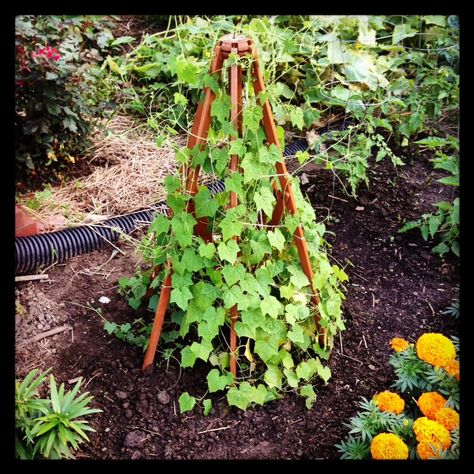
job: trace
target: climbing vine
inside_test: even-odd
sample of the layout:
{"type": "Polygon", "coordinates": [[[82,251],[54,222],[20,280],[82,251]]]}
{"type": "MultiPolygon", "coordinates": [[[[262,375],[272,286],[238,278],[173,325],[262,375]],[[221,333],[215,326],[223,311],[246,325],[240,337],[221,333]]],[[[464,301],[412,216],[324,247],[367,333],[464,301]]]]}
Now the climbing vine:
{"type": "MultiPolygon", "coordinates": [[[[342,268],[331,263],[326,253],[325,226],[317,220],[314,210],[300,192],[297,178],[291,178],[298,210],[294,215],[287,214],[280,225],[271,227],[259,224],[264,216],[270,221],[276,200],[270,181],[276,178],[275,164],[283,159],[281,151],[275,144],[268,145],[261,125],[262,113],[260,103],[269,97],[265,94],[255,97],[246,77],[244,88],[243,134],[239,139],[229,119],[231,104],[226,77],[220,78],[220,85],[215,77],[207,76],[207,80],[217,95],[211,107],[211,125],[205,147],[198,146],[178,150],[176,157],[180,164],[191,163],[192,168],[199,166],[207,173],[213,173],[225,182],[225,191],[213,197],[206,186],[201,186],[194,197],[186,193],[184,175],[166,177],[167,202],[173,216],[157,215],[141,244],[141,250],[150,267],[148,271],[120,281],[122,289],[127,292],[134,307],[145,301],[145,288],[153,268],[170,260],[173,268],[171,298],[173,328],[167,338],[179,346],[181,367],[192,368],[199,358],[211,366],[207,377],[209,393],[225,389],[228,403],[244,410],[252,403],[262,404],[280,397],[290,389],[305,397],[309,409],[316,398],[314,384],[318,378],[327,383],[332,373],[326,364],[335,334],[344,328],[341,306],[344,297],[342,284],[349,279],[342,268]],[[293,243],[293,235],[298,224],[303,226],[314,274],[312,282],[321,299],[316,308],[312,306],[310,283],[300,264],[297,251],[293,243]],[[228,344],[229,309],[236,305],[239,313],[235,328],[239,340],[237,380],[229,370],[230,351],[228,344]],[[208,227],[213,239],[209,243],[192,233],[197,219],[208,218],[208,227]],[[241,172],[229,172],[230,155],[239,155],[241,172]],[[324,344],[320,343],[315,321],[315,311],[319,315],[325,338],[324,344]],[[239,205],[228,208],[231,191],[237,193],[239,205]],[[195,217],[186,211],[189,201],[194,201],[195,217]]],[[[181,412],[194,408],[196,398],[185,392],[179,399],[181,412]]],[[[150,284],[159,291],[167,270],[163,270],[150,284]]],[[[204,410],[209,412],[211,402],[205,399],[204,410]]],[[[155,309],[157,301],[156,297],[150,307],[155,309]]]]}

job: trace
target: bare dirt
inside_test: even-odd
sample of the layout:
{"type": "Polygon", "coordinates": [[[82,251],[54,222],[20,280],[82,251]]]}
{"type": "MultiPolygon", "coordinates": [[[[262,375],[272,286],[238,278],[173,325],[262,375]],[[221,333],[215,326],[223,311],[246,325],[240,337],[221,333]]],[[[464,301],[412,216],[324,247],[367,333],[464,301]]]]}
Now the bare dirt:
{"type": "Polygon", "coordinates": [[[33,367],[51,367],[58,381],[65,382],[83,376],[85,389],[95,396],[93,405],[104,411],[90,419],[95,432],[78,454],[77,458],[98,459],[334,459],[340,457],[334,445],[348,434],[343,424],[355,414],[361,395],[370,398],[377,392],[390,387],[395,375],[388,363],[390,338],[402,336],[413,343],[423,332],[431,331],[459,335],[458,322],[441,312],[458,296],[459,271],[458,260],[450,255],[443,259],[430,252],[432,244],[424,242],[417,231],[401,234],[396,233],[404,222],[432,209],[431,204],[447,197],[427,157],[419,155],[407,161],[407,166],[394,169],[388,161],[374,165],[370,172],[370,190],[362,187],[356,200],[345,195],[330,171],[306,170],[303,189],[310,199],[320,220],[325,220],[334,260],[345,266],[350,278],[344,310],[347,329],[336,343],[329,362],[333,376],[327,385],[317,384],[317,400],[311,411],[305,408],[304,400],[291,394],[280,400],[242,412],[234,407],[229,408],[221,395],[211,395],[214,408],[206,418],[198,408],[180,415],[177,400],[183,390],[199,396],[206,392],[206,365],[197,363],[195,368],[181,370],[175,358],[164,359],[161,351],[154,369],[145,374],[140,370],[143,352],[107,334],[97,308],[107,320],[123,323],[143,316],[151,320],[151,312],[131,310],[117,291],[117,279],[124,275],[131,275],[141,262],[127,243],[117,244],[125,255],[119,253],[111,259],[112,247],[71,259],[67,263],[48,269],[49,280],[17,284],[17,376],[22,377],[33,367]],[[37,342],[24,343],[35,334],[64,324],[71,328],[37,342]],[[102,295],[111,299],[107,305],[97,302],[102,295]]]}

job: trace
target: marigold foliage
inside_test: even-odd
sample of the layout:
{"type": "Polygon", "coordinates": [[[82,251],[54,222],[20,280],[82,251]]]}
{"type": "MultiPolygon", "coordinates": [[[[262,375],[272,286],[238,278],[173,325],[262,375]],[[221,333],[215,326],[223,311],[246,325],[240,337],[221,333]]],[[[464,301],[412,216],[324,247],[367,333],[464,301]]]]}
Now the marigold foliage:
{"type": "Polygon", "coordinates": [[[393,338],[390,343],[391,348],[395,351],[397,352],[401,352],[405,350],[409,347],[409,344],[405,339],[401,338],[393,338]]]}
{"type": "Polygon", "coordinates": [[[433,444],[428,442],[420,442],[417,446],[417,452],[419,456],[422,460],[436,459],[440,459],[439,451],[442,449],[441,443],[437,443],[433,444]],[[433,449],[433,445],[436,450],[433,449]]]}
{"type": "Polygon", "coordinates": [[[381,433],[373,438],[371,445],[371,454],[373,459],[382,460],[403,460],[408,459],[409,453],[408,447],[400,437],[392,433],[381,433]]]}
{"type": "Polygon", "coordinates": [[[418,338],[416,345],[416,351],[419,358],[434,366],[440,367],[444,366],[456,358],[456,352],[453,343],[445,336],[439,333],[426,333],[418,338]]]}
{"type": "Polygon", "coordinates": [[[440,443],[444,449],[448,449],[451,445],[451,440],[449,431],[442,425],[435,421],[430,420],[426,417],[420,417],[413,423],[413,429],[418,442],[426,442],[434,444],[440,443]]]}
{"type": "Polygon", "coordinates": [[[443,366],[443,369],[450,375],[455,377],[458,382],[460,379],[460,364],[458,360],[450,360],[447,364],[443,366]]]}
{"type": "Polygon", "coordinates": [[[435,420],[436,414],[440,409],[444,407],[447,401],[443,396],[436,392],[424,392],[419,398],[417,403],[419,408],[424,415],[431,420],[435,420]]]}
{"type": "Polygon", "coordinates": [[[447,430],[451,431],[459,427],[460,423],[460,418],[459,413],[448,407],[444,407],[437,411],[435,417],[435,421],[444,426],[447,430]]]}
{"type": "Polygon", "coordinates": [[[375,403],[376,403],[380,411],[384,412],[386,411],[391,412],[397,415],[403,412],[405,407],[405,403],[403,399],[396,393],[388,391],[384,391],[374,396],[375,403]]]}

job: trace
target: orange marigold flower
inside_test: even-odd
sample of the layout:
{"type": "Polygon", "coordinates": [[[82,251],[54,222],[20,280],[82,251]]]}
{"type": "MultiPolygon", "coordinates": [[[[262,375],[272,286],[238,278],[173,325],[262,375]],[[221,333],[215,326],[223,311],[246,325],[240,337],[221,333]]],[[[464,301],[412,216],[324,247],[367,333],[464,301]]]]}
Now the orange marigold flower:
{"type": "Polygon", "coordinates": [[[417,452],[419,456],[422,460],[437,459],[441,458],[438,453],[442,448],[441,443],[437,443],[433,444],[428,442],[420,442],[417,446],[417,452]],[[434,446],[438,452],[434,451],[432,446],[434,446]]]}
{"type": "Polygon", "coordinates": [[[417,440],[419,443],[424,442],[435,444],[440,443],[444,449],[448,449],[451,445],[451,440],[449,431],[442,425],[435,421],[430,420],[426,417],[421,417],[416,419],[413,425],[413,429],[417,440]]]}
{"type": "Polygon", "coordinates": [[[409,344],[405,339],[401,338],[393,338],[390,343],[391,348],[395,351],[398,352],[405,351],[409,346],[409,344]]]}
{"type": "Polygon", "coordinates": [[[380,433],[373,438],[371,445],[371,454],[373,459],[382,460],[403,460],[408,459],[409,452],[408,447],[400,437],[392,433],[380,433]]]}
{"type": "Polygon", "coordinates": [[[448,363],[443,366],[444,370],[450,375],[455,377],[459,382],[460,378],[460,364],[458,360],[450,360],[448,363]]]}
{"type": "Polygon", "coordinates": [[[439,333],[426,333],[418,338],[416,345],[416,349],[418,357],[423,360],[434,366],[443,367],[455,358],[456,354],[455,348],[452,342],[445,336],[439,333]]]}
{"type": "Polygon", "coordinates": [[[435,420],[436,413],[442,408],[444,407],[447,401],[443,396],[436,392],[424,392],[419,398],[417,402],[418,406],[423,414],[424,415],[431,420],[435,420]]]}
{"type": "Polygon", "coordinates": [[[460,418],[459,413],[452,409],[448,407],[443,407],[436,413],[435,420],[437,422],[443,426],[448,430],[451,431],[460,426],[460,418]]]}
{"type": "Polygon", "coordinates": [[[398,415],[404,410],[405,404],[404,400],[396,393],[388,391],[384,391],[374,396],[374,399],[378,408],[383,412],[387,411],[398,415]]]}

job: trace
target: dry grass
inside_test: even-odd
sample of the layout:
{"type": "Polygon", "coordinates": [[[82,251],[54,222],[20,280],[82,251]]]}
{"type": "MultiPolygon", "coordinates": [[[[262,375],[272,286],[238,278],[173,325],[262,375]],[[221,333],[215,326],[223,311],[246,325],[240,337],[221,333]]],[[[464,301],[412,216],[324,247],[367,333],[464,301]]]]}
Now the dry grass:
{"type": "MultiPolygon", "coordinates": [[[[166,142],[158,148],[155,143],[155,135],[146,124],[137,124],[132,118],[125,116],[117,116],[107,126],[105,130],[96,132],[94,147],[88,160],[92,165],[97,164],[95,170],[88,176],[52,188],[51,196],[42,202],[36,211],[30,211],[34,218],[43,224],[44,230],[57,230],[66,226],[92,223],[108,217],[124,214],[149,207],[165,198],[164,178],[168,175],[178,173],[173,146],[185,146],[187,136],[181,135],[173,138],[173,142],[166,142]]],[[[20,198],[21,205],[28,201],[28,196],[20,198]]]]}

